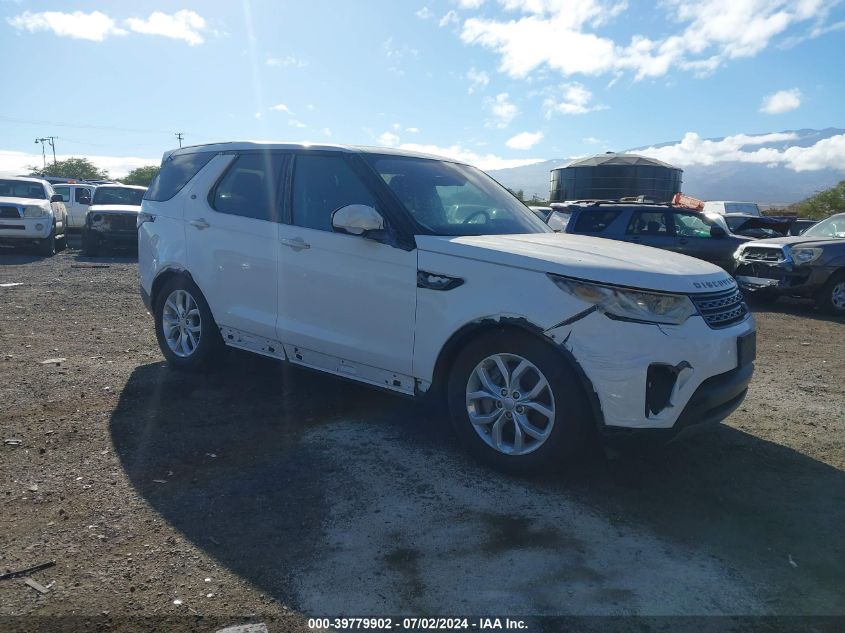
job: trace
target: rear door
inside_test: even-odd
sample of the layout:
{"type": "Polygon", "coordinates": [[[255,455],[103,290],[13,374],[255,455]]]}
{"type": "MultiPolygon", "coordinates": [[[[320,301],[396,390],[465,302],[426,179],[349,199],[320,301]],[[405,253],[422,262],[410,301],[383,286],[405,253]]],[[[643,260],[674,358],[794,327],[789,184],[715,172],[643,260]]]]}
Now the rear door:
{"type": "Polygon", "coordinates": [[[285,153],[265,151],[246,151],[218,157],[218,163],[228,162],[227,168],[204,172],[192,181],[184,213],[188,267],[210,306],[218,326],[231,328],[240,332],[274,341],[277,310],[277,291],[278,223],[280,215],[280,185],[290,157],[285,153]]]}
{"type": "Polygon", "coordinates": [[[670,214],[662,210],[648,209],[634,209],[630,215],[625,232],[625,241],[668,250],[676,250],[676,242],[671,221],[670,214]]]}

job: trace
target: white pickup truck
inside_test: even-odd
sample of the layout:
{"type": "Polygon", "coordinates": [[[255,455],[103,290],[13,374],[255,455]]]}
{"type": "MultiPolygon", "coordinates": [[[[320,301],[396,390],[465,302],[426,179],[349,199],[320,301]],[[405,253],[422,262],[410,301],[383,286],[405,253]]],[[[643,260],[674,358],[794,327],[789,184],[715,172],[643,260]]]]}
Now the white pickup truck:
{"type": "Polygon", "coordinates": [[[67,212],[61,196],[57,194],[46,180],[28,177],[16,177],[4,178],[0,177],[0,244],[19,246],[29,244],[37,246],[39,254],[47,256],[55,254],[57,248],[62,249],[66,247],[67,212]]]}
{"type": "Polygon", "coordinates": [[[668,436],[721,421],[743,401],[752,374],[755,355],[755,324],[733,279],[716,265],[664,250],[586,236],[555,233],[501,186],[478,169],[451,160],[381,148],[235,142],[184,148],[165,153],[161,171],[144,197],[138,220],[140,286],[164,357],[175,367],[192,370],[218,361],[224,344],[413,397],[443,397],[458,435],[475,456],[495,466],[519,474],[565,465],[594,429],[608,442],[643,432],[668,436]]]}

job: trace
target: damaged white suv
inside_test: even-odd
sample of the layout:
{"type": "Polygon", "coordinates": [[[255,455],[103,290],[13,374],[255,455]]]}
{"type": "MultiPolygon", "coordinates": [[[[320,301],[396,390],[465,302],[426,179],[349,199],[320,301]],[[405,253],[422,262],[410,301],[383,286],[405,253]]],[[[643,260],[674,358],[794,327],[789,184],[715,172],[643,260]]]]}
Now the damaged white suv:
{"type": "Polygon", "coordinates": [[[745,397],[755,358],[755,325],[732,278],[713,264],[662,250],[598,238],[555,233],[501,186],[476,168],[445,159],[384,149],[238,142],[184,148],[165,153],[160,173],[147,192],[138,221],[140,291],[153,316],[160,348],[171,365],[189,370],[211,363],[224,344],[412,396],[434,395],[446,397],[457,434],[478,458],[512,472],[532,472],[566,463],[591,429],[610,440],[644,431],[671,436],[688,427],[718,422],[730,414],[745,397]]]}

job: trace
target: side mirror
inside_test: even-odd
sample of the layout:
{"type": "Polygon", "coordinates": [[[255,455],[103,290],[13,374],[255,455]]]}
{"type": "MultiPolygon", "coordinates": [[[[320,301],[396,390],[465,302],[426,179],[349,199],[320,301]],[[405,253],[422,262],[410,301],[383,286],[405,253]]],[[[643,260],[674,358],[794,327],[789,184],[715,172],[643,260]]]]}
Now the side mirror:
{"type": "Polygon", "coordinates": [[[724,238],[727,234],[723,228],[719,226],[712,226],[710,230],[710,236],[714,238],[724,238]]]}
{"type": "Polygon", "coordinates": [[[83,196],[78,199],[78,203],[85,205],[90,205],[91,203],[91,198],[87,196],[83,196]]]}
{"type": "Polygon", "coordinates": [[[332,226],[335,230],[348,233],[354,235],[363,235],[369,232],[374,231],[383,230],[385,226],[383,217],[372,207],[361,204],[352,204],[340,208],[334,211],[332,215],[332,226]]]}
{"type": "Polygon", "coordinates": [[[59,202],[63,202],[63,197],[59,194],[53,194],[50,199],[51,204],[52,203],[59,202]]]}

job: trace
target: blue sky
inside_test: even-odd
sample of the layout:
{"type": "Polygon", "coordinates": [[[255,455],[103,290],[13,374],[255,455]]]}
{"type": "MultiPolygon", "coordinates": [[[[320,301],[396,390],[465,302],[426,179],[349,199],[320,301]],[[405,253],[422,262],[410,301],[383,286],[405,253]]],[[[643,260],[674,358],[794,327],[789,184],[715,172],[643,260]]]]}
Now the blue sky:
{"type": "MultiPolygon", "coordinates": [[[[845,57],[845,5],[832,0],[425,0],[169,2],[165,0],[126,2],[43,2],[0,0],[0,54],[14,74],[7,76],[0,114],[0,169],[15,170],[41,156],[35,137],[55,135],[60,155],[88,155],[117,175],[138,164],[157,161],[163,151],[177,145],[173,132],[183,131],[188,144],[240,138],[413,146],[462,158],[488,169],[613,149],[617,150],[682,139],[748,135],[800,128],[845,127],[843,64],[845,57]]],[[[812,159],[845,169],[845,137],[817,151],[812,159]]],[[[693,143],[690,151],[711,151],[693,143]]]]}

